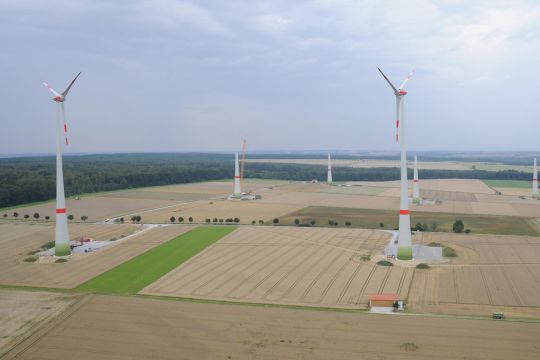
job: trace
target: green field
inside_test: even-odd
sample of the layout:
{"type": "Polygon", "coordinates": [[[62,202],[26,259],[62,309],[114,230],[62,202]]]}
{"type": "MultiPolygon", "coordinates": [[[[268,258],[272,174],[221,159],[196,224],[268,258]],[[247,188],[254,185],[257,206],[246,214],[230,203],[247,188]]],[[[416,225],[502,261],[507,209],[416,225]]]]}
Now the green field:
{"type": "Polygon", "coordinates": [[[167,200],[174,201],[191,202],[199,200],[205,200],[217,196],[212,194],[198,193],[167,192],[163,191],[156,191],[134,190],[130,190],[128,191],[124,191],[114,192],[106,195],[102,195],[101,197],[120,198],[140,199],[159,200],[167,200]]]}
{"type": "MultiPolygon", "coordinates": [[[[529,218],[510,216],[480,215],[425,212],[412,211],[411,216],[411,224],[414,228],[417,223],[426,224],[430,230],[433,223],[437,224],[436,231],[451,232],[453,223],[458,219],[463,220],[466,229],[470,229],[474,233],[510,235],[522,235],[539,236],[540,232],[533,218],[529,218]]],[[[337,221],[339,227],[345,227],[347,221],[351,223],[351,227],[358,228],[378,229],[395,229],[398,225],[398,211],[386,210],[363,209],[313,206],[298,210],[279,219],[281,225],[294,225],[294,220],[299,219],[301,224],[305,224],[313,220],[317,221],[315,226],[329,227],[329,220],[337,221]],[[385,225],[381,228],[380,223],[385,225]]]]}
{"type": "Polygon", "coordinates": [[[487,185],[491,187],[500,188],[532,188],[532,184],[530,181],[518,180],[483,180],[483,182],[487,185]]]}
{"type": "Polygon", "coordinates": [[[224,236],[235,230],[235,227],[202,226],[194,229],[154,248],[136,257],[117,266],[78,286],[75,290],[106,294],[135,294],[150,284],[180,265],[224,236]]]}

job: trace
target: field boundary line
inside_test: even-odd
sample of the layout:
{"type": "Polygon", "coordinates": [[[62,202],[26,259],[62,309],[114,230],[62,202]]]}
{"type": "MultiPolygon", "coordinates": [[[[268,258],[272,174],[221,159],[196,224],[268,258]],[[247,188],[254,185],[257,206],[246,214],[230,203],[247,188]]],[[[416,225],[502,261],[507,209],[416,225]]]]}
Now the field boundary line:
{"type": "Polygon", "coordinates": [[[70,305],[55,317],[50,319],[26,336],[24,337],[11,348],[3,354],[0,355],[3,359],[8,360],[17,358],[27,351],[37,342],[42,338],[53,330],[59,325],[68,319],[74,314],[95,295],[90,294],[79,295],[77,300],[72,304],[70,305]]]}

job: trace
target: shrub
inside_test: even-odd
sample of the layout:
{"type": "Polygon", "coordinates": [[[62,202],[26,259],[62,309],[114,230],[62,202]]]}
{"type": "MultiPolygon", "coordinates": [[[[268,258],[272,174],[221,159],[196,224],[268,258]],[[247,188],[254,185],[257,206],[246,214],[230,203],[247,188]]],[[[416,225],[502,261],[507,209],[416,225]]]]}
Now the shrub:
{"type": "Polygon", "coordinates": [[[26,262],[35,262],[37,261],[37,257],[33,256],[30,256],[26,258],[23,260],[26,262]]]}
{"type": "Polygon", "coordinates": [[[180,223],[184,222],[184,218],[182,217],[178,217],[178,222],[182,222],[180,223]]]}
{"type": "Polygon", "coordinates": [[[81,219],[84,223],[88,218],[88,216],[84,215],[83,216],[82,214],[81,219]]]}
{"type": "Polygon", "coordinates": [[[419,346],[412,342],[408,342],[401,345],[400,348],[406,351],[417,351],[419,348],[419,346]]]}
{"type": "Polygon", "coordinates": [[[432,231],[436,231],[438,226],[437,223],[432,223],[431,225],[431,229],[432,231]]]}
{"type": "Polygon", "coordinates": [[[70,214],[67,216],[68,220],[73,220],[74,218],[75,217],[71,214],[70,214]]]}
{"type": "Polygon", "coordinates": [[[252,220],[251,224],[254,225],[256,224],[256,220],[252,220]]]}
{"type": "Polygon", "coordinates": [[[25,214],[24,217],[24,219],[28,219],[30,216],[27,214],[25,214]]]}
{"type": "Polygon", "coordinates": [[[334,225],[334,221],[333,220],[329,220],[328,222],[329,226],[333,226],[334,225]]]}
{"type": "MultiPolygon", "coordinates": [[[[213,218],[213,222],[216,223],[218,222],[218,219],[217,218],[213,218]]],[[[180,221],[180,220],[179,219],[179,221],[180,221]]]]}
{"type": "Polygon", "coordinates": [[[211,219],[210,218],[206,218],[205,221],[207,223],[211,223],[211,219]]]}
{"type": "Polygon", "coordinates": [[[379,225],[380,228],[383,228],[384,227],[384,223],[380,222],[379,225]]]}
{"type": "Polygon", "coordinates": [[[337,226],[340,224],[336,221],[334,221],[334,226],[338,227],[337,226]]]}
{"type": "Polygon", "coordinates": [[[237,217],[236,216],[233,220],[234,222],[238,224],[240,221],[241,220],[237,217]]]}
{"type": "Polygon", "coordinates": [[[114,237],[109,240],[110,241],[114,241],[119,240],[115,237],[114,237]]]}
{"type": "Polygon", "coordinates": [[[55,260],[55,263],[63,263],[68,262],[68,259],[62,258],[58,258],[60,259],[55,260]]]}
{"type": "Polygon", "coordinates": [[[120,223],[124,223],[125,221],[126,220],[122,217],[120,217],[119,221],[120,219],[120,223]]]}
{"type": "Polygon", "coordinates": [[[466,229],[465,232],[466,234],[470,234],[471,232],[471,230],[470,229],[466,229]]]}
{"type": "Polygon", "coordinates": [[[223,223],[224,220],[221,218],[219,220],[220,223],[223,223]]]}
{"type": "Polygon", "coordinates": [[[464,228],[464,224],[462,220],[459,219],[455,221],[452,228],[454,233],[459,233],[463,232],[464,228]]]}
{"type": "Polygon", "coordinates": [[[5,219],[8,215],[4,213],[3,216],[5,219]]]}
{"type": "Polygon", "coordinates": [[[381,260],[377,262],[377,265],[384,266],[393,266],[393,263],[386,260],[381,260]]]}
{"type": "Polygon", "coordinates": [[[345,222],[345,225],[348,227],[352,226],[351,225],[351,223],[352,222],[349,221],[345,222]]]}
{"type": "Polygon", "coordinates": [[[278,224],[279,223],[279,219],[278,218],[274,218],[273,221],[274,224],[278,224]]]}
{"type": "Polygon", "coordinates": [[[295,225],[299,225],[300,221],[299,219],[295,219],[294,222],[295,225]]]}
{"type": "Polygon", "coordinates": [[[442,252],[444,257],[456,257],[457,255],[456,251],[453,248],[449,247],[444,247],[442,252]]]}
{"type": "Polygon", "coordinates": [[[190,216],[188,219],[188,220],[191,224],[193,222],[193,218],[190,216]]]}
{"type": "Polygon", "coordinates": [[[50,218],[51,217],[47,215],[46,217],[45,215],[45,220],[49,220],[50,218]]]}
{"type": "Polygon", "coordinates": [[[316,221],[315,220],[311,220],[310,223],[313,227],[316,223],[316,221]]]}
{"type": "Polygon", "coordinates": [[[49,249],[54,247],[55,246],[55,242],[54,241],[50,241],[46,243],[41,246],[42,249],[49,249]]]}
{"type": "Polygon", "coordinates": [[[263,225],[264,223],[264,221],[262,220],[260,220],[258,221],[260,225],[263,225]]]}
{"type": "Polygon", "coordinates": [[[421,263],[415,266],[417,267],[415,268],[420,269],[428,269],[431,267],[427,264],[425,263],[421,263]]]}
{"type": "Polygon", "coordinates": [[[16,218],[20,215],[16,212],[15,212],[11,215],[16,218]]]}
{"type": "Polygon", "coordinates": [[[173,223],[177,220],[176,219],[174,216],[171,216],[169,220],[170,220],[171,223],[173,223]]]}

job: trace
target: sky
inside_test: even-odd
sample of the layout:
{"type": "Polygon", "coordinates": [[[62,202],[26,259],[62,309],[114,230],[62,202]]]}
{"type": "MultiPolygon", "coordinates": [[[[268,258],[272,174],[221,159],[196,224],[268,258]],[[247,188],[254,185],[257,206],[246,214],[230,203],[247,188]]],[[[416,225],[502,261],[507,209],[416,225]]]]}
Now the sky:
{"type": "Polygon", "coordinates": [[[0,154],[55,152],[56,105],[40,82],[47,81],[58,91],[62,91],[77,72],[83,72],[66,100],[70,145],[64,149],[67,153],[126,152],[229,151],[241,149],[241,138],[246,137],[248,150],[304,150],[321,149],[344,150],[399,150],[395,140],[395,98],[377,70],[379,65],[397,86],[413,68],[416,74],[407,85],[404,119],[409,150],[451,150],[539,150],[540,114],[538,83],[540,73],[540,1],[409,0],[405,1],[358,0],[274,1],[243,1],[233,0],[193,1],[157,0],[152,1],[0,0],[0,122],[0,154]]]}

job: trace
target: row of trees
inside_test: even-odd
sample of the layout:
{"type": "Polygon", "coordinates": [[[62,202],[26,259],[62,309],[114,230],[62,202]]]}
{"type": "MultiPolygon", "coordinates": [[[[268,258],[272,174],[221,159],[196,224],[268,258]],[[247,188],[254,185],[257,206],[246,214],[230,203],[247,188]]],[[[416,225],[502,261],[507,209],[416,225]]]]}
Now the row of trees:
{"type": "MultiPolygon", "coordinates": [[[[38,221],[41,217],[41,215],[37,212],[33,213],[33,218],[38,221]]],[[[88,216],[84,215],[83,214],[80,218],[84,223],[87,219],[88,221],[88,216]]],[[[18,218],[19,217],[19,213],[17,212],[13,212],[11,216],[14,218],[18,218]]],[[[68,220],[74,220],[74,216],[70,214],[67,216],[68,220]]],[[[30,218],[30,215],[24,213],[23,218],[26,219],[30,218]]],[[[4,219],[8,218],[10,216],[6,213],[2,215],[4,219]]],[[[50,217],[51,216],[47,215],[43,218],[46,220],[50,220],[50,217]]]]}

